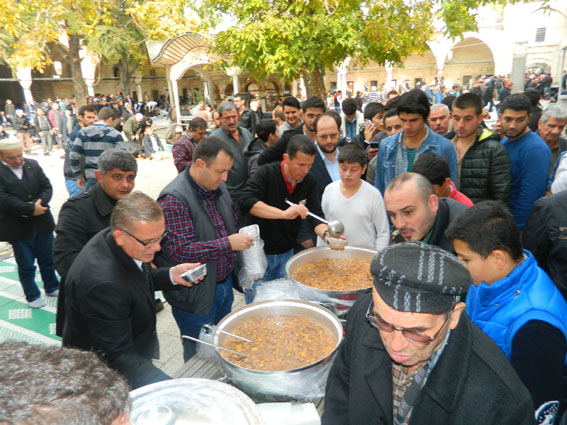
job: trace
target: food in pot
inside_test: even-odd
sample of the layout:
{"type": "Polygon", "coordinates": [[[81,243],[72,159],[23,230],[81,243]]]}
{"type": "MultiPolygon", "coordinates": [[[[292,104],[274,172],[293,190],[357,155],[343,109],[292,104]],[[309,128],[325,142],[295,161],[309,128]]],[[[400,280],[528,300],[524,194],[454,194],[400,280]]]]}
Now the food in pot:
{"type": "Polygon", "coordinates": [[[369,288],[372,284],[372,277],[370,273],[370,261],[351,259],[325,259],[300,266],[290,275],[294,280],[304,285],[325,290],[344,290],[348,291],[369,288]]]}
{"type": "Polygon", "coordinates": [[[232,350],[243,353],[250,357],[246,357],[222,351],[221,355],[230,362],[245,368],[264,371],[280,371],[300,368],[316,362],[324,358],[334,350],[337,344],[337,336],[330,329],[314,318],[304,317],[286,314],[250,319],[229,331],[252,341],[248,342],[231,337],[224,339],[222,345],[232,350]]]}

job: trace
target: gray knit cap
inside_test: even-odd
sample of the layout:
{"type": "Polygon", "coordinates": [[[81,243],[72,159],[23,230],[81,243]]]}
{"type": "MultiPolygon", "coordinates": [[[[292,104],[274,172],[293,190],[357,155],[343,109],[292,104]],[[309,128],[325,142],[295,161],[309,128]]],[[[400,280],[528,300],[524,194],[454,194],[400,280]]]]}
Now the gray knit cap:
{"type": "Polygon", "coordinates": [[[448,311],[452,306],[458,302],[460,296],[467,292],[471,282],[471,278],[469,272],[455,256],[436,246],[426,244],[422,242],[407,242],[389,246],[378,253],[372,261],[371,266],[374,286],[381,298],[392,308],[398,311],[438,314],[448,311]]]}

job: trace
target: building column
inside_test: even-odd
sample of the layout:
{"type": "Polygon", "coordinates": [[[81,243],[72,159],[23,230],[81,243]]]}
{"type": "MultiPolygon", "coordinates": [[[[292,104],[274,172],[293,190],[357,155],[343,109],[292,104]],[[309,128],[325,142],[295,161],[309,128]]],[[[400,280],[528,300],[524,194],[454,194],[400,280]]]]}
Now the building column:
{"type": "Polygon", "coordinates": [[[171,80],[171,96],[173,97],[174,105],[175,105],[177,122],[179,124],[181,124],[181,112],[179,98],[178,79],[173,79],[175,80],[171,80]]]}
{"type": "Polygon", "coordinates": [[[33,104],[34,100],[33,101],[33,96],[31,92],[31,86],[33,81],[31,75],[31,68],[21,68],[16,70],[16,75],[22,88],[23,88],[24,96],[26,104],[33,104]]]}
{"type": "Polygon", "coordinates": [[[80,49],[81,65],[81,71],[86,84],[89,96],[94,96],[94,86],[96,75],[96,68],[100,60],[98,57],[89,52],[84,48],[80,49]]]}
{"type": "Polygon", "coordinates": [[[510,79],[513,85],[512,93],[516,93],[520,92],[524,90],[526,61],[527,47],[528,41],[522,41],[520,42],[516,42],[514,46],[512,65],[512,68],[510,74],[510,79]]]}
{"type": "Polygon", "coordinates": [[[240,92],[239,87],[239,80],[238,75],[241,74],[241,70],[238,66],[234,66],[232,67],[226,68],[226,71],[227,75],[232,77],[233,93],[234,96],[240,92]]]}
{"type": "MultiPolygon", "coordinates": [[[[391,62],[386,62],[385,66],[386,74],[386,82],[385,86],[386,92],[388,92],[396,88],[393,85],[392,81],[393,77],[393,66],[391,62]]],[[[378,80],[377,85],[378,85],[376,88],[379,93],[380,91],[380,84],[378,80]]]]}
{"type": "Polygon", "coordinates": [[[141,86],[142,80],[142,76],[139,71],[137,71],[134,76],[134,81],[136,86],[136,90],[138,98],[139,99],[141,99],[142,95],[142,84],[141,86]]]}

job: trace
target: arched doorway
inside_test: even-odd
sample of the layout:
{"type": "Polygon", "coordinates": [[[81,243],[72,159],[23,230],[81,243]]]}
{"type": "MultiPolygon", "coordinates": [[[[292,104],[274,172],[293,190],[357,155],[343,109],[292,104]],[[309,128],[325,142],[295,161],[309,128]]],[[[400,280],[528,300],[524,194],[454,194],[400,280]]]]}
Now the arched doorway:
{"type": "Polygon", "coordinates": [[[273,110],[277,103],[277,100],[279,96],[279,89],[278,85],[275,81],[269,80],[265,82],[266,104],[266,110],[273,110]]]}
{"type": "Polygon", "coordinates": [[[445,64],[443,70],[443,74],[446,81],[453,83],[458,80],[460,83],[465,84],[472,78],[482,75],[493,75],[495,66],[493,53],[488,45],[478,38],[469,37],[455,44],[451,49],[445,59],[445,64]]]}

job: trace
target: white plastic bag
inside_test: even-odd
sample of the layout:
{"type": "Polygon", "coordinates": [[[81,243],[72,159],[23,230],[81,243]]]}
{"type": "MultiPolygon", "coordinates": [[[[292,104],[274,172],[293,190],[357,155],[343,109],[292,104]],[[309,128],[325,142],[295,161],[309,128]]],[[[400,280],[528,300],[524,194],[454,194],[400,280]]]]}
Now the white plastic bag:
{"type": "Polygon", "coordinates": [[[254,282],[263,278],[264,275],[267,268],[267,259],[263,249],[264,243],[260,236],[259,226],[256,224],[240,228],[239,233],[247,234],[254,237],[254,243],[250,248],[238,253],[239,261],[241,267],[237,277],[242,288],[247,289],[252,289],[254,282]]]}

